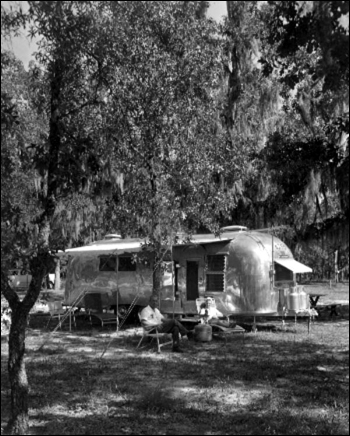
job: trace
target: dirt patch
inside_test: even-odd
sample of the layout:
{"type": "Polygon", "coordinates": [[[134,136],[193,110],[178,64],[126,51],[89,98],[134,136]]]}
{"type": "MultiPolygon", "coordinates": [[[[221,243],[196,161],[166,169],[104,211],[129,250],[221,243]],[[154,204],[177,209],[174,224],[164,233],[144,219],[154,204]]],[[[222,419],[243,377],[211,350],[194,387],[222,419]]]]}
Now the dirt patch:
{"type": "MultiPolygon", "coordinates": [[[[103,330],[97,325],[82,324],[70,332],[67,325],[50,336],[46,326],[47,316],[31,316],[26,343],[27,352],[26,363],[30,387],[30,422],[32,434],[45,435],[93,434],[154,435],[188,434],[192,435],[239,434],[339,435],[348,434],[349,336],[349,320],[340,317],[335,321],[315,320],[308,335],[306,320],[287,321],[285,330],[264,331],[226,336],[226,341],[218,338],[208,343],[183,341],[184,354],[171,353],[171,347],[164,347],[159,355],[153,343],[140,350],[136,348],[142,330],[138,326],[129,326],[117,334],[113,328],[103,330]]],[[[7,343],[2,341],[2,416],[2,428],[8,420],[10,397],[7,369],[7,343]]]]}

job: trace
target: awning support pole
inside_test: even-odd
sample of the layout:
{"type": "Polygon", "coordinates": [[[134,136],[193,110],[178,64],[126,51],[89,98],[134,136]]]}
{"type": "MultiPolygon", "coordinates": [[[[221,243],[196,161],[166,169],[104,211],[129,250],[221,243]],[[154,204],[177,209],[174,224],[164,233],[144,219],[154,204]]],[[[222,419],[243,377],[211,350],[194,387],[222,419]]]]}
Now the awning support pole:
{"type": "Polygon", "coordinates": [[[272,289],[274,289],[275,276],[275,272],[274,257],[274,239],[273,228],[272,230],[272,289]]]}
{"type": "MultiPolygon", "coordinates": [[[[173,240],[171,239],[171,244],[170,246],[171,252],[171,256],[172,274],[172,289],[173,311],[173,320],[175,317],[175,290],[174,281],[175,283],[174,274],[174,268],[173,251],[173,240]]],[[[173,235],[171,233],[171,237],[172,239],[173,237],[173,235]]]]}
{"type": "Polygon", "coordinates": [[[116,331],[118,334],[119,330],[119,320],[118,316],[119,312],[119,288],[117,285],[116,300],[116,331]]]}

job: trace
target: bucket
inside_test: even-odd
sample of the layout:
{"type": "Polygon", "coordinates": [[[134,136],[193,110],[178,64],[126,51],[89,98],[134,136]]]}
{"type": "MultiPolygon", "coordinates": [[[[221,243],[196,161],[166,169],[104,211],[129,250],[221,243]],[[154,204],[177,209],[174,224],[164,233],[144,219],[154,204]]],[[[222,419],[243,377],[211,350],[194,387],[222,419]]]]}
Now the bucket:
{"type": "Polygon", "coordinates": [[[212,340],[212,327],[208,324],[197,324],[199,325],[195,326],[195,340],[197,341],[204,342],[208,342],[212,340]]]}

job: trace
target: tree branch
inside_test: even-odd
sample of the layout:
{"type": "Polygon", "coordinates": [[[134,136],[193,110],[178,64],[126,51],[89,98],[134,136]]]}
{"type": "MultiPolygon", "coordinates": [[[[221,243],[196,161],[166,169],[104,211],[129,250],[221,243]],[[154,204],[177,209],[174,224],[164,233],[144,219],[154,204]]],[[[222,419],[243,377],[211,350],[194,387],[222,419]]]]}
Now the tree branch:
{"type": "Polygon", "coordinates": [[[19,298],[16,292],[9,284],[9,282],[7,274],[1,268],[1,292],[9,303],[11,309],[14,309],[20,302],[19,298]]]}
{"type": "Polygon", "coordinates": [[[79,107],[72,110],[63,114],[59,117],[62,118],[63,118],[76,113],[77,112],[78,112],[85,107],[91,105],[96,105],[100,103],[102,103],[95,98],[91,101],[89,101],[84,103],[80,106],[79,107]]]}

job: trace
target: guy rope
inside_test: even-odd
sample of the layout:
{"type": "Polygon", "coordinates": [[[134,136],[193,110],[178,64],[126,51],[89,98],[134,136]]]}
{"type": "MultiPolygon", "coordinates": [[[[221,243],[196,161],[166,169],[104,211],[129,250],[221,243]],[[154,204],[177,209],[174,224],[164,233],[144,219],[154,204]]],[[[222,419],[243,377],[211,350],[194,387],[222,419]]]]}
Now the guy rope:
{"type": "MultiPolygon", "coordinates": [[[[135,296],[126,313],[121,319],[121,321],[119,325],[119,329],[122,327],[128,317],[135,306],[137,301],[139,297],[140,291],[140,287],[139,290],[135,296]]],[[[102,353],[100,357],[101,360],[108,349],[110,345],[115,338],[116,337],[112,337],[107,344],[102,353]]]]}
{"type": "MultiPolygon", "coordinates": [[[[121,322],[118,329],[119,330],[123,325],[128,317],[135,306],[138,300],[141,289],[141,287],[139,287],[139,289],[128,309],[125,315],[121,318],[121,322]]],[[[100,359],[102,359],[104,355],[115,338],[113,335],[109,341],[103,351],[100,357],[100,359]]],[[[154,265],[153,272],[154,272],[159,265],[160,265],[163,260],[166,253],[166,251],[165,251],[162,256],[162,257],[155,266],[154,265]]],[[[118,330],[117,332],[118,335],[118,330]]]]}
{"type": "Polygon", "coordinates": [[[51,337],[64,322],[67,318],[71,316],[72,313],[83,299],[86,293],[85,289],[82,293],[80,293],[69,309],[62,317],[60,321],[54,329],[47,337],[43,344],[39,347],[37,351],[39,351],[44,347],[51,337]]]}

